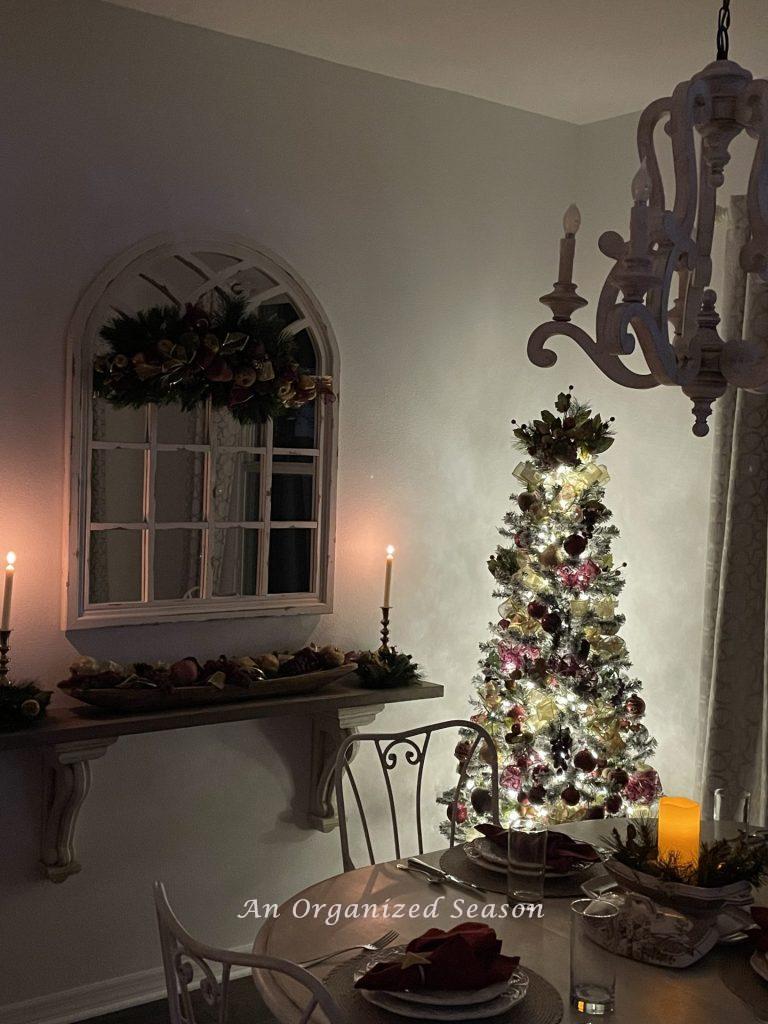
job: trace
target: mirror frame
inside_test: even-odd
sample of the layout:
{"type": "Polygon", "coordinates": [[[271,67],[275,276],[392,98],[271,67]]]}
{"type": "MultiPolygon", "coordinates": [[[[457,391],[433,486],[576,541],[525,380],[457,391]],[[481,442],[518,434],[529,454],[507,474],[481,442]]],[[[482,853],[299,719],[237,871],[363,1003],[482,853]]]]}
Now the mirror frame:
{"type": "MultiPolygon", "coordinates": [[[[168,235],[156,235],[139,242],[107,265],[82,295],[70,322],[67,338],[67,365],[65,506],[69,508],[65,529],[62,606],[62,626],[64,630],[179,621],[331,613],[333,605],[340,370],[338,349],[332,328],[318,301],[305,282],[277,254],[237,235],[206,230],[168,235]],[[320,459],[315,591],[302,594],[198,598],[147,602],[112,602],[90,606],[86,605],[89,525],[89,482],[92,424],[92,361],[94,344],[102,325],[114,314],[121,284],[167,258],[193,259],[194,252],[218,253],[241,261],[218,276],[225,280],[248,268],[262,270],[279,285],[264,292],[261,302],[278,293],[292,298],[310,326],[317,353],[317,374],[333,376],[336,401],[323,406],[319,441],[320,459]]],[[[213,287],[217,279],[208,279],[194,294],[183,294],[183,301],[192,301],[213,287]]],[[[164,300],[158,291],[158,305],[164,300]]]]}

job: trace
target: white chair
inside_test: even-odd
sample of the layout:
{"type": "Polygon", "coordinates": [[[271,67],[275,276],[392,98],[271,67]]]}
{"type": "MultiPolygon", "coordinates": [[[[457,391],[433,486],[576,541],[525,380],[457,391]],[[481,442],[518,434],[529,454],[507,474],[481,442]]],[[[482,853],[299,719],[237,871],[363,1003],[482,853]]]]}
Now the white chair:
{"type": "MultiPolygon", "coordinates": [[[[402,747],[403,759],[406,764],[417,768],[415,791],[416,832],[419,855],[424,853],[422,821],[422,789],[425,763],[432,735],[441,730],[454,729],[474,733],[466,759],[461,763],[458,781],[453,791],[454,805],[467,782],[467,768],[477,752],[479,745],[483,743],[483,756],[488,768],[491,798],[490,821],[499,824],[499,800],[498,759],[495,745],[489,733],[482,727],[470,721],[452,720],[396,733],[384,733],[354,734],[343,741],[337,752],[334,773],[334,783],[338,814],[343,866],[345,871],[355,869],[350,853],[347,817],[343,783],[347,781],[354,797],[371,865],[376,863],[369,825],[358,785],[351,766],[352,759],[357,753],[357,748],[369,743],[375,748],[383,776],[390,814],[394,851],[397,858],[402,856],[396,802],[390,774],[398,765],[398,747],[402,747]]],[[[448,845],[453,846],[455,841],[456,821],[452,817],[448,845]]]]}
{"type": "Polygon", "coordinates": [[[204,1003],[215,1012],[217,1024],[226,1024],[231,970],[236,966],[278,973],[289,977],[308,990],[306,1006],[297,1006],[297,1014],[290,1023],[306,1024],[318,1007],[331,1024],[346,1024],[343,1014],[321,982],[301,966],[286,960],[265,955],[243,954],[209,946],[196,940],[186,932],[171,909],[163,883],[156,881],[154,885],[154,898],[159,930],[168,999],[170,1024],[196,1024],[190,989],[197,967],[202,975],[199,986],[204,1003]],[[220,980],[216,975],[212,964],[220,967],[220,980]]]}

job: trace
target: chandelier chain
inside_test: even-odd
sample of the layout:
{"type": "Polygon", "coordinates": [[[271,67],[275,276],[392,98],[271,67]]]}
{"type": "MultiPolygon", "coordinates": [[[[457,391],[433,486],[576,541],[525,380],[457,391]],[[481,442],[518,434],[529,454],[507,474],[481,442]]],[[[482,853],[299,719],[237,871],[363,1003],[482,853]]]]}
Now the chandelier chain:
{"type": "Polygon", "coordinates": [[[729,53],[729,30],[731,22],[730,4],[730,0],[723,0],[718,16],[717,37],[717,60],[727,60],[729,53]]]}

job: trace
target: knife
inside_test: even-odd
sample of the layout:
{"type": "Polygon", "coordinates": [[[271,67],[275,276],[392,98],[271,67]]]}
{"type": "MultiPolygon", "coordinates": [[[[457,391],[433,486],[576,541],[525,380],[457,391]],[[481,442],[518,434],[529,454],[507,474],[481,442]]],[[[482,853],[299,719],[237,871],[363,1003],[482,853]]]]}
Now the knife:
{"type": "Polygon", "coordinates": [[[408,866],[430,876],[443,883],[447,884],[451,884],[462,888],[466,888],[485,895],[488,891],[475,883],[461,879],[456,876],[446,872],[414,857],[406,859],[408,866]]]}

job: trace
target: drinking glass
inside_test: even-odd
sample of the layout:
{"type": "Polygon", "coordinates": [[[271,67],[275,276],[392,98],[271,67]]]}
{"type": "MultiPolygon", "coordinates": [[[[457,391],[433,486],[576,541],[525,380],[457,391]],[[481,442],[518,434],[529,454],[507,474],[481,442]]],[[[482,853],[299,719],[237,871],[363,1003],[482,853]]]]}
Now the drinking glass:
{"type": "Polygon", "coordinates": [[[546,868],[547,828],[545,824],[525,819],[519,822],[510,824],[508,835],[508,852],[507,893],[510,906],[522,903],[540,903],[543,899],[546,868]]]}
{"type": "Polygon", "coordinates": [[[746,790],[722,787],[714,790],[713,815],[715,826],[715,833],[717,838],[723,838],[724,823],[735,822],[740,831],[743,830],[748,836],[750,831],[749,819],[750,815],[751,794],[746,790]]]}
{"type": "Polygon", "coordinates": [[[570,996],[572,1005],[578,1013],[600,1016],[612,1013],[615,1005],[615,985],[616,979],[615,958],[609,951],[615,944],[617,919],[620,908],[614,903],[598,899],[578,899],[571,904],[570,975],[570,996]]]}

